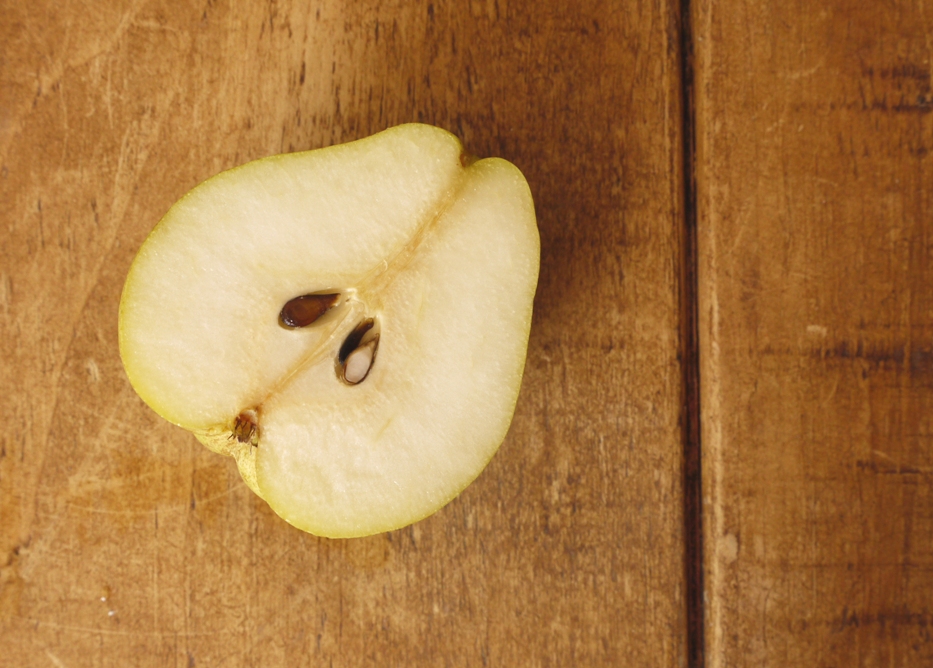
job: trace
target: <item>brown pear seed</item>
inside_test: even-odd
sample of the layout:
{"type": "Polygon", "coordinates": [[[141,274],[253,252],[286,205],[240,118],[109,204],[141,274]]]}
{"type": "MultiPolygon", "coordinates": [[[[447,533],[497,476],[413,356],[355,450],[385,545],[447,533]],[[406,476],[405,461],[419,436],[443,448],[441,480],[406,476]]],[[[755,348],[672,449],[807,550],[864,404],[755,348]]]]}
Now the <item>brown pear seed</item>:
{"type": "Polygon", "coordinates": [[[347,336],[338,353],[338,362],[341,366],[346,362],[347,358],[354,350],[360,346],[365,335],[374,327],[375,323],[374,318],[367,318],[359,323],[347,336]]]}
{"type": "Polygon", "coordinates": [[[337,303],[340,294],[307,294],[289,300],[283,307],[279,315],[279,321],[282,326],[291,329],[305,327],[313,323],[337,303]]]}

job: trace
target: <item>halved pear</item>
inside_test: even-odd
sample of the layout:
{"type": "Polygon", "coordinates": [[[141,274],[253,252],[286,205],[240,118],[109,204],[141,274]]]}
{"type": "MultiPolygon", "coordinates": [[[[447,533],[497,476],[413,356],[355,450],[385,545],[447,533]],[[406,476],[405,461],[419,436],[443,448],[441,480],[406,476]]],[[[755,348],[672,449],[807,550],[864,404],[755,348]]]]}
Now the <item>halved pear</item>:
{"type": "Polygon", "coordinates": [[[458,139],[438,128],[411,123],[341,146],[261,159],[220,174],[199,185],[174,205],[146,239],[129,272],[120,307],[120,352],[132,386],[159,415],[191,431],[212,450],[235,457],[245,482],[290,524],[314,534],[333,537],[363,536],[405,526],[438,510],[477,477],[503,441],[512,418],[522,378],[539,265],[539,241],[531,195],[525,179],[513,165],[501,159],[468,160],[458,139]]]}

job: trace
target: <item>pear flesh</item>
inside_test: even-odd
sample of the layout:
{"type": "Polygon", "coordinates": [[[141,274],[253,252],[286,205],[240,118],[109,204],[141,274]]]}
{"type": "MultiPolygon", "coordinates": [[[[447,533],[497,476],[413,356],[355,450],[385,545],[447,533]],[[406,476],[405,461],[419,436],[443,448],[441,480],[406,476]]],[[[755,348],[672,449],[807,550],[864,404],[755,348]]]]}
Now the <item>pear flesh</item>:
{"type": "Polygon", "coordinates": [[[405,526],[438,510],[478,476],[503,441],[514,412],[524,366],[540,253],[533,204],[526,181],[515,167],[502,159],[466,160],[459,140],[441,129],[412,123],[349,144],[259,160],[217,175],[192,190],[173,206],[143,244],[129,272],[120,307],[120,351],[130,380],[139,395],[161,416],[189,430],[212,450],[235,457],[245,482],[290,524],[314,534],[333,537],[364,536],[405,526]],[[280,317],[286,304],[302,296],[328,295],[328,305],[305,326],[284,326],[280,317]]]}

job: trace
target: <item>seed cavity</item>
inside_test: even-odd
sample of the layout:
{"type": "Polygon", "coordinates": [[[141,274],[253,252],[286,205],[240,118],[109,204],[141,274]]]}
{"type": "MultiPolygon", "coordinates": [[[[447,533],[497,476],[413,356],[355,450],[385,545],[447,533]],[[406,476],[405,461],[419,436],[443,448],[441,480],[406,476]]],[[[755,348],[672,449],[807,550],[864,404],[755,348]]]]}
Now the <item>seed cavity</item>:
{"type": "Polygon", "coordinates": [[[379,339],[379,333],[373,318],[367,318],[358,324],[347,336],[339,351],[336,366],[337,377],[351,385],[356,385],[363,381],[367,376],[374,363],[379,339]]]}
{"type": "Polygon", "coordinates": [[[311,325],[335,305],[339,299],[340,294],[307,294],[290,299],[283,307],[279,315],[279,322],[281,326],[290,329],[302,328],[311,325]]]}
{"type": "Polygon", "coordinates": [[[258,413],[254,410],[250,409],[242,412],[235,418],[231,438],[242,444],[248,443],[253,446],[258,446],[259,438],[258,413]]]}

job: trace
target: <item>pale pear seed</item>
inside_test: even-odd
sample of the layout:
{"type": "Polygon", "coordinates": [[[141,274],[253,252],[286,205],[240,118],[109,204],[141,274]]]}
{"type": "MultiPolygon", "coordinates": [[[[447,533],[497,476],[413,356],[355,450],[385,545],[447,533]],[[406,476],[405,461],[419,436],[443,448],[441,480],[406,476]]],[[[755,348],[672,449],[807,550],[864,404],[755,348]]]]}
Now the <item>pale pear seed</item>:
{"type": "Polygon", "coordinates": [[[372,339],[369,343],[354,350],[348,357],[344,366],[344,378],[348,384],[354,385],[364,380],[368,374],[373,362],[376,340],[372,339]]]}
{"type": "Polygon", "coordinates": [[[302,328],[312,324],[322,316],[337,303],[341,294],[307,294],[290,299],[282,308],[279,315],[279,322],[281,326],[290,329],[302,328]]]}
{"type": "Polygon", "coordinates": [[[357,384],[363,381],[368,374],[374,361],[379,339],[379,333],[373,318],[367,318],[359,323],[347,336],[340,348],[336,362],[336,370],[338,378],[351,385],[357,384]]]}

